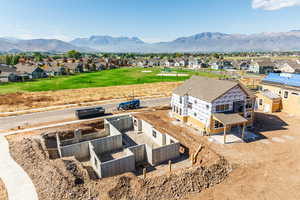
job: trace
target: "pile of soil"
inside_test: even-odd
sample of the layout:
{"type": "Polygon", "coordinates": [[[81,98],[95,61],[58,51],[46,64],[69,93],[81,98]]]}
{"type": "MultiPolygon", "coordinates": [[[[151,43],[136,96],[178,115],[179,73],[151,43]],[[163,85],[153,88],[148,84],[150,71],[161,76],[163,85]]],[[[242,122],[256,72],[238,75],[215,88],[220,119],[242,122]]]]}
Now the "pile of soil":
{"type": "Polygon", "coordinates": [[[4,184],[2,180],[0,178],[0,199],[3,200],[8,200],[7,192],[4,184]]]}
{"type": "Polygon", "coordinates": [[[119,179],[117,185],[113,189],[109,191],[109,198],[116,200],[123,199],[146,200],[169,199],[181,199],[186,195],[190,193],[198,193],[223,181],[228,175],[232,171],[230,164],[222,157],[218,162],[214,164],[209,167],[200,167],[189,169],[183,171],[178,174],[172,174],[169,176],[162,176],[154,178],[140,179],[134,177],[128,176],[121,176],[119,179]]]}
{"type": "Polygon", "coordinates": [[[88,199],[88,188],[85,182],[88,178],[85,170],[80,162],[73,158],[50,160],[48,154],[42,149],[41,145],[38,140],[28,138],[24,138],[23,140],[10,142],[10,151],[12,156],[23,168],[27,172],[31,178],[36,188],[40,200],[41,199],[47,200],[60,199],[77,199],[79,200],[88,199]]]}
{"type": "Polygon", "coordinates": [[[224,158],[219,157],[210,165],[195,166],[187,169],[175,171],[170,174],[155,176],[148,176],[145,180],[136,176],[132,173],[128,173],[113,177],[102,179],[95,179],[89,172],[93,170],[87,167],[85,162],[81,163],[72,157],[52,160],[47,152],[43,150],[40,140],[40,136],[22,136],[17,137],[10,137],[9,141],[10,145],[10,151],[12,156],[16,161],[28,174],[32,180],[38,193],[39,199],[48,200],[65,199],[88,200],[109,199],[118,200],[122,199],[139,200],[174,199],[180,199],[191,193],[195,193],[200,192],[221,182],[226,178],[231,171],[231,166],[224,158]]]}

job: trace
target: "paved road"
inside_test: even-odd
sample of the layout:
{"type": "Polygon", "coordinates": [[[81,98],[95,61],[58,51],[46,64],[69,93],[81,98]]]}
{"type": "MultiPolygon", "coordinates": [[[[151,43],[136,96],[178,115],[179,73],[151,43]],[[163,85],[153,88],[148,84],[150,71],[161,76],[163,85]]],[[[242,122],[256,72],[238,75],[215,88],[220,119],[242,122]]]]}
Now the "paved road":
{"type": "MultiPolygon", "coordinates": [[[[61,110],[50,111],[27,114],[16,116],[4,117],[0,117],[0,130],[4,130],[18,127],[19,126],[25,126],[37,124],[50,122],[64,120],[68,119],[73,118],[75,117],[74,112],[78,107],[76,108],[69,108],[61,110]]],[[[153,99],[141,100],[141,106],[144,107],[159,106],[168,104],[170,102],[170,98],[168,97],[166,98],[159,98],[153,99]]],[[[118,103],[118,102],[114,103],[113,103],[98,105],[97,106],[101,106],[105,108],[107,113],[108,112],[112,112],[116,107],[118,103]]],[[[87,106],[87,107],[91,107],[92,106],[87,106]]],[[[81,108],[85,108],[86,107],[81,107],[81,108]]]]}

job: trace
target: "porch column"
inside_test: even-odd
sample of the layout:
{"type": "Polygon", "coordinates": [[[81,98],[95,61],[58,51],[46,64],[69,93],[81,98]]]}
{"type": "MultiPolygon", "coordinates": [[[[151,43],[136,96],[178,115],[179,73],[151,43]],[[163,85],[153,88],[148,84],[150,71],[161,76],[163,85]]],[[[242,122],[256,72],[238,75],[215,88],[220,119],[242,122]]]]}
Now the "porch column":
{"type": "Polygon", "coordinates": [[[224,125],[224,144],[226,144],[226,125],[224,125]]]}
{"type": "Polygon", "coordinates": [[[244,123],[243,122],[242,134],[242,138],[244,141],[245,129],[246,124],[244,123]]]}

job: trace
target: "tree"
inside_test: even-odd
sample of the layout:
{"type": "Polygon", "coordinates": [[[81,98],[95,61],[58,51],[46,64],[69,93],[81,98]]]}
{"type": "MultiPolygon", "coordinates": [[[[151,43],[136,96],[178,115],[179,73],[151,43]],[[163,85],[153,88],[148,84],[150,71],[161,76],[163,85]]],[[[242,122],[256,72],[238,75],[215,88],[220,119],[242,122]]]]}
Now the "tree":
{"type": "Polygon", "coordinates": [[[73,58],[78,59],[82,57],[80,56],[82,56],[80,52],[78,52],[75,50],[71,50],[67,52],[67,56],[70,58],[73,58]]]}
{"type": "Polygon", "coordinates": [[[35,61],[37,62],[41,62],[42,60],[42,54],[39,52],[34,52],[33,55],[35,61]]]}

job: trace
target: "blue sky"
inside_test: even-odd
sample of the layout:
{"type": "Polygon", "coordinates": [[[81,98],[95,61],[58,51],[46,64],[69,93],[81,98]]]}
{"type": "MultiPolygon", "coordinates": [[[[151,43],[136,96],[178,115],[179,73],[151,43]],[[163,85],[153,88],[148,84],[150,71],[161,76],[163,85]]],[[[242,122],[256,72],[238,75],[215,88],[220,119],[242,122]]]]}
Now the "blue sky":
{"type": "Polygon", "coordinates": [[[40,38],[52,38],[61,39],[67,41],[77,37],[87,37],[93,35],[130,36],[136,36],[148,42],[169,41],[181,36],[187,36],[202,32],[246,33],[271,32],[289,31],[295,29],[300,29],[300,0],[50,0],[0,0],[0,37],[5,36],[16,37],[25,39],[40,38]]]}

